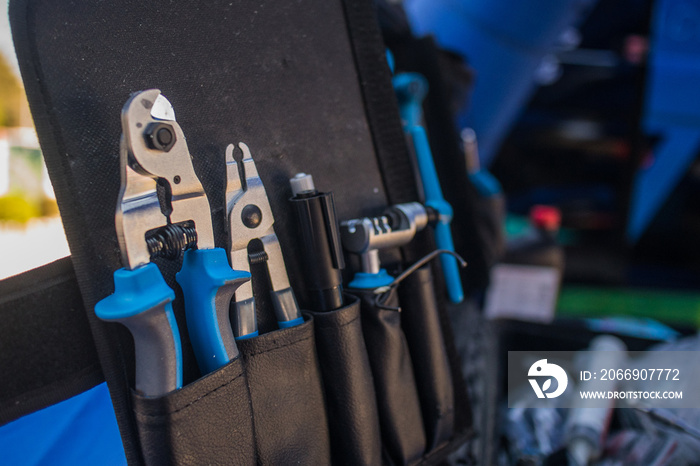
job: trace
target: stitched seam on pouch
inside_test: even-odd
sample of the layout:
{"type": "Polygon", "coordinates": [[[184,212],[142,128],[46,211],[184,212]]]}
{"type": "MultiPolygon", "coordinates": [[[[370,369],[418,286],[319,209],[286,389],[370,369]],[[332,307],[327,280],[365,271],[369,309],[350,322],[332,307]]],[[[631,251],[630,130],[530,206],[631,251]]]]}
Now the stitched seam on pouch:
{"type": "Polygon", "coordinates": [[[249,354],[244,354],[244,357],[250,357],[271,352],[285,348],[290,347],[303,342],[309,340],[313,338],[313,335],[306,338],[292,342],[282,346],[279,346],[261,351],[249,354]]]}
{"type": "Polygon", "coordinates": [[[360,319],[359,313],[356,317],[349,321],[340,325],[324,325],[319,322],[320,321],[315,321],[315,325],[320,328],[342,328],[350,324],[351,324],[360,319]]]}
{"type": "Polygon", "coordinates": [[[174,411],[169,411],[163,414],[157,414],[155,415],[142,413],[137,411],[136,414],[143,417],[150,418],[161,418],[173,415],[178,413],[183,410],[187,409],[199,401],[220,390],[221,389],[226,387],[244,375],[244,373],[242,373],[237,376],[226,383],[210,391],[194,400],[190,402],[184,406],[174,411]]]}

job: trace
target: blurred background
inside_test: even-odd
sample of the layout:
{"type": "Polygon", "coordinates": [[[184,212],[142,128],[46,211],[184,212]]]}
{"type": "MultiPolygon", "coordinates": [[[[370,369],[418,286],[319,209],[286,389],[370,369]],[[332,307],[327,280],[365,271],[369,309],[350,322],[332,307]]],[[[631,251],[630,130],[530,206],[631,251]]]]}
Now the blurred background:
{"type": "Polygon", "coordinates": [[[4,13],[0,16],[0,279],[8,277],[70,255],[52,188],[44,163],[24,91],[14,50],[7,13],[8,0],[3,0],[0,5],[4,13]]]}
{"type": "MultiPolygon", "coordinates": [[[[518,2],[507,0],[407,0],[402,3],[408,25],[416,38],[431,38],[442,52],[461,62],[471,77],[465,81],[443,66],[442,78],[453,87],[462,83],[464,90],[444,99],[444,106],[451,106],[457,132],[467,129],[478,143],[478,171],[489,173],[506,205],[503,223],[508,241],[532,227],[531,209],[542,204],[558,210],[556,240],[566,255],[561,267],[562,279],[556,307],[556,316],[630,314],[696,327],[700,320],[700,251],[695,242],[700,234],[700,98],[700,3],[686,0],[583,0],[518,2]]],[[[430,120],[437,113],[427,108],[425,120],[431,140],[444,137],[430,120]]],[[[389,42],[396,41],[397,19],[384,22],[389,42]]],[[[399,55],[398,68],[420,68],[399,55]]],[[[495,262],[511,260],[500,256],[495,262]]]]}
{"type": "MultiPolygon", "coordinates": [[[[507,408],[505,386],[508,351],[576,351],[594,348],[609,335],[622,351],[700,349],[700,249],[696,245],[700,231],[700,2],[688,0],[408,0],[378,2],[385,41],[396,57],[396,72],[419,72],[427,78],[430,90],[424,104],[424,122],[446,198],[455,209],[453,227],[456,249],[469,260],[468,284],[478,312],[470,318],[461,312],[452,315],[479,435],[473,455],[478,464],[529,465],[552,464],[698,464],[700,453],[700,409],[683,409],[665,413],[663,422],[618,402],[599,412],[584,460],[571,457],[572,425],[580,420],[575,409],[539,409],[529,405],[527,385],[516,410],[507,408]],[[465,167],[472,185],[459,197],[454,180],[465,167]],[[473,224],[459,218],[460,214],[472,214],[473,224]],[[460,167],[454,160],[466,158],[460,167]]],[[[690,371],[696,362],[682,366],[690,371]]]]}

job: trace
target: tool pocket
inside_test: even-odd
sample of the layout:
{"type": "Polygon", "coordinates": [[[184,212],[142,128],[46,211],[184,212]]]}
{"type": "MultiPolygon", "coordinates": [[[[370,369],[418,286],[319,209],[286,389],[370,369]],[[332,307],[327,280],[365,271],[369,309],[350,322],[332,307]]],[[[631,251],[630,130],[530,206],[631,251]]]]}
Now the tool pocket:
{"type": "Polygon", "coordinates": [[[144,397],[132,391],[133,407],[145,463],[149,465],[172,464],[189,465],[204,462],[211,464],[255,464],[255,457],[251,405],[242,358],[236,358],[224,367],[176,391],[161,397],[144,397]]]}
{"type": "Polygon", "coordinates": [[[425,265],[408,276],[399,287],[399,297],[402,308],[401,323],[407,339],[418,390],[426,436],[428,451],[432,451],[452,438],[454,432],[455,412],[455,404],[454,389],[450,366],[441,325],[431,268],[425,265]]]}
{"type": "Polygon", "coordinates": [[[388,309],[398,307],[397,292],[393,288],[380,305],[373,290],[360,290],[354,289],[350,291],[361,299],[361,312],[362,328],[375,386],[384,456],[391,464],[401,465],[414,463],[420,460],[425,451],[426,441],[417,389],[407,342],[401,326],[401,314],[395,309],[388,309]]]}
{"type": "Polygon", "coordinates": [[[314,323],[312,316],[307,315],[304,323],[294,327],[278,330],[237,342],[245,364],[252,405],[253,421],[255,428],[255,443],[259,464],[330,464],[330,441],[318,358],[315,350],[314,323]]]}
{"type": "Polygon", "coordinates": [[[360,300],[353,296],[346,296],[346,302],[350,303],[337,310],[328,312],[313,312],[317,350],[324,384],[329,425],[333,465],[376,465],[381,463],[381,446],[379,422],[375,392],[371,369],[363,335],[360,314],[360,300]]]}

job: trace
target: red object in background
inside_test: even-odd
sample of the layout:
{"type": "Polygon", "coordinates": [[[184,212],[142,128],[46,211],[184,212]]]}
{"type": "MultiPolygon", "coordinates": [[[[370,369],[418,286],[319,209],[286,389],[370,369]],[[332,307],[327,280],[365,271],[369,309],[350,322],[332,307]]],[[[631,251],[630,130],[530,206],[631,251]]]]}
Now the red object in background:
{"type": "Polygon", "coordinates": [[[623,54],[625,60],[632,64],[639,65],[646,61],[649,49],[649,41],[646,37],[638,35],[629,35],[624,39],[623,54]]]}
{"type": "Polygon", "coordinates": [[[530,220],[535,227],[544,229],[550,231],[556,230],[560,227],[561,221],[561,214],[559,209],[555,207],[543,205],[534,205],[530,212],[530,220]]]}

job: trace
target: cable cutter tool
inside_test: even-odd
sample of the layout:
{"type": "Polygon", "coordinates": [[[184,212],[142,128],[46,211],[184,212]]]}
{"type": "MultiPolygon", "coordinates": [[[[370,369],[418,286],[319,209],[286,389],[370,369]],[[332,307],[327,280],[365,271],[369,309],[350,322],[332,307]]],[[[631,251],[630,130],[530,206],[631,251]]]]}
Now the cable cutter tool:
{"type": "Polygon", "coordinates": [[[133,94],[121,111],[122,133],[120,156],[121,184],[115,219],[123,266],[114,273],[115,293],[96,304],[95,311],[99,319],[123,323],[133,334],[136,357],[136,390],[153,397],[182,387],[182,355],[179,333],[172,306],[175,296],[152,259],[159,257],[176,260],[183,257],[182,269],[175,276],[184,293],[186,316],[189,334],[201,373],[206,374],[225,364],[238,355],[229,320],[229,307],[232,296],[240,285],[251,278],[248,272],[231,270],[224,249],[215,247],[210,208],[206,193],[195,172],[183,132],[177,122],[170,102],[156,89],[133,94]]]}
{"type": "MultiPolygon", "coordinates": [[[[272,300],[276,317],[280,328],[292,327],[304,323],[298,305],[289,281],[281,248],[273,227],[274,219],[267,195],[248,146],[241,142],[239,146],[243,154],[241,165],[232,157],[235,147],[232,143],[226,150],[227,181],[226,198],[230,246],[230,265],[235,270],[250,271],[250,262],[265,261],[270,280],[272,300]],[[265,251],[248,256],[248,244],[254,239],[260,239],[265,251]]],[[[258,335],[255,304],[253,294],[252,283],[248,282],[239,287],[235,295],[235,309],[233,321],[234,333],[237,339],[251,338],[258,335]]]]}

